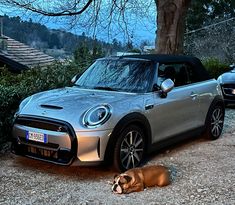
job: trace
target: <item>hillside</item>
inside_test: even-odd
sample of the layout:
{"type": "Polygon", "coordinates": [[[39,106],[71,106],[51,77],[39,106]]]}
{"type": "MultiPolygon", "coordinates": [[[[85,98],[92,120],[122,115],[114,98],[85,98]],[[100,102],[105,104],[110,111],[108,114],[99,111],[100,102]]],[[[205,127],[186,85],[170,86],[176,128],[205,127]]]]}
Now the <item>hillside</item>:
{"type": "Polygon", "coordinates": [[[34,23],[31,18],[29,21],[24,21],[19,17],[10,17],[4,14],[3,19],[3,34],[30,46],[41,50],[50,55],[56,58],[65,58],[73,55],[75,50],[82,45],[87,47],[89,50],[93,50],[95,46],[96,47],[100,48],[104,55],[112,54],[116,52],[124,49],[121,43],[114,39],[112,44],[97,40],[85,35],[85,32],[80,35],[76,35],[70,32],[54,29],[50,29],[43,25],[39,23],[34,23]]]}

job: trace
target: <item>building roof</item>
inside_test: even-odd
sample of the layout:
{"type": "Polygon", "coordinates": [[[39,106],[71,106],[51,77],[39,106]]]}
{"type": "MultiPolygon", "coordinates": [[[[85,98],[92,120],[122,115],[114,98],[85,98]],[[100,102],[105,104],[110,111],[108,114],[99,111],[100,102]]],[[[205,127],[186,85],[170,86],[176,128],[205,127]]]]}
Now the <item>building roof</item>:
{"type": "Polygon", "coordinates": [[[6,49],[0,48],[0,61],[2,62],[10,67],[10,69],[17,70],[27,69],[39,66],[40,67],[44,67],[52,63],[52,62],[56,60],[51,56],[47,55],[40,51],[24,44],[9,37],[5,36],[1,36],[0,38],[5,41],[6,41],[6,49]]]}

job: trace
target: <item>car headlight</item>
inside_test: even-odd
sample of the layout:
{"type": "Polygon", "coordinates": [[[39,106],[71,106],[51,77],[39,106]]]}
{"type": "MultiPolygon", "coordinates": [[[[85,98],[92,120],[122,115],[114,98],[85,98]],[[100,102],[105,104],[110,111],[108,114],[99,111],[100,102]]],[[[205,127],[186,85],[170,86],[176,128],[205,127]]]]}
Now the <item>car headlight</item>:
{"type": "Polygon", "coordinates": [[[31,96],[30,96],[26,98],[20,103],[19,107],[19,111],[17,112],[20,112],[27,104],[31,99],[31,96]]]}
{"type": "Polygon", "coordinates": [[[88,127],[90,128],[94,128],[99,126],[103,124],[110,118],[111,114],[111,107],[109,105],[105,104],[106,105],[101,105],[93,107],[87,111],[86,112],[83,117],[83,124],[88,127]]]}
{"type": "Polygon", "coordinates": [[[222,77],[220,75],[217,79],[217,82],[220,84],[222,84],[222,77]]]}
{"type": "Polygon", "coordinates": [[[26,98],[22,101],[21,102],[18,109],[15,113],[14,116],[14,121],[16,119],[21,111],[31,99],[31,96],[26,98]]]}

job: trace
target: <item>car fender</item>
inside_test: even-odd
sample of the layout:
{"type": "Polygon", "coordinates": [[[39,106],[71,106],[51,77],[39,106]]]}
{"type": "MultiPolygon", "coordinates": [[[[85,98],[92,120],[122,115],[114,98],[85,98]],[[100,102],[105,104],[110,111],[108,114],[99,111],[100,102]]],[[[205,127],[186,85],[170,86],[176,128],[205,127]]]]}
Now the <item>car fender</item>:
{"type": "Polygon", "coordinates": [[[146,144],[146,150],[149,148],[152,142],[151,137],[152,133],[151,132],[151,128],[148,119],[142,114],[137,112],[133,112],[133,113],[128,114],[121,118],[114,128],[108,142],[107,147],[105,153],[105,162],[106,160],[109,164],[112,161],[113,157],[113,150],[116,142],[121,132],[128,126],[132,124],[134,124],[138,126],[142,129],[143,129],[144,135],[145,133],[147,143],[146,144]]]}

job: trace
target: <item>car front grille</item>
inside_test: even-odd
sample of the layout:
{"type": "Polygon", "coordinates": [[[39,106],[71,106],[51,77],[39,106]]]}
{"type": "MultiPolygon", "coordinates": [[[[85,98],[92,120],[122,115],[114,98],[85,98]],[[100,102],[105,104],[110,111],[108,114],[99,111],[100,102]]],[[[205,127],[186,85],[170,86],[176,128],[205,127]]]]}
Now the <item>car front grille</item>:
{"type": "Polygon", "coordinates": [[[21,117],[16,119],[15,123],[18,124],[30,127],[41,129],[53,131],[60,132],[69,132],[69,128],[64,124],[58,123],[59,122],[55,122],[48,120],[44,120],[36,118],[31,118],[21,117]]]}
{"type": "Polygon", "coordinates": [[[62,121],[45,118],[27,117],[19,117],[15,120],[15,124],[21,125],[29,127],[47,130],[57,132],[63,132],[68,134],[71,141],[71,149],[67,149],[62,147],[58,144],[54,143],[45,143],[27,140],[26,138],[21,136],[17,136],[13,141],[13,147],[12,151],[17,154],[39,159],[65,165],[70,164],[77,152],[77,143],[75,133],[71,125],[68,123],[62,121]]]}
{"type": "Polygon", "coordinates": [[[51,159],[51,158],[54,159],[58,159],[58,152],[56,151],[44,149],[32,146],[27,146],[27,152],[38,157],[46,158],[51,159]]]}
{"type": "Polygon", "coordinates": [[[13,141],[12,146],[12,151],[16,154],[26,156],[33,158],[35,158],[40,160],[52,162],[57,164],[66,165],[71,164],[72,161],[74,156],[73,155],[71,151],[72,150],[61,150],[59,147],[59,145],[54,144],[46,145],[48,146],[43,145],[41,146],[34,143],[26,142],[24,142],[24,140],[17,138],[19,139],[13,141]],[[58,148],[53,148],[57,146],[58,148]]]}

